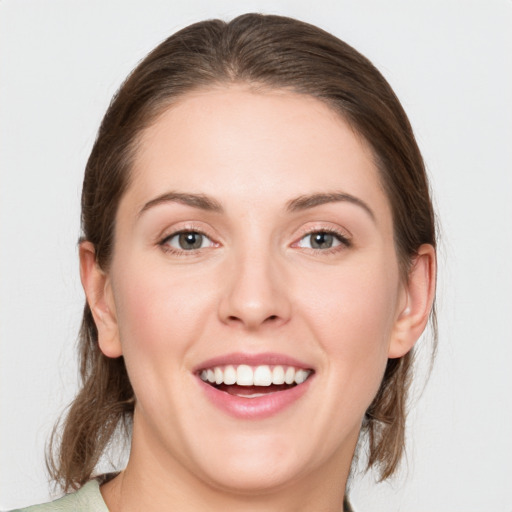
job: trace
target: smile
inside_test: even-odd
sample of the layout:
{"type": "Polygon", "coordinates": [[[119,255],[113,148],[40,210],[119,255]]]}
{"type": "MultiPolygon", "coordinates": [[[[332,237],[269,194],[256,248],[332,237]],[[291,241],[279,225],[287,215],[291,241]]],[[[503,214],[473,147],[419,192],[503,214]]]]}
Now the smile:
{"type": "Polygon", "coordinates": [[[196,375],[206,396],[212,404],[231,415],[241,419],[262,419],[276,414],[297,401],[307,392],[315,372],[298,361],[269,355],[256,357],[236,356],[230,361],[224,360],[212,360],[197,370],[196,375]],[[268,359],[262,364],[261,359],[268,359]],[[250,359],[260,359],[256,361],[250,359]]]}
{"type": "Polygon", "coordinates": [[[291,366],[276,365],[272,367],[268,365],[261,365],[253,367],[245,364],[236,366],[232,365],[228,365],[224,367],[218,366],[202,370],[199,377],[205,382],[219,386],[256,387],[282,386],[283,385],[290,386],[304,383],[311,373],[311,371],[291,366]]]}

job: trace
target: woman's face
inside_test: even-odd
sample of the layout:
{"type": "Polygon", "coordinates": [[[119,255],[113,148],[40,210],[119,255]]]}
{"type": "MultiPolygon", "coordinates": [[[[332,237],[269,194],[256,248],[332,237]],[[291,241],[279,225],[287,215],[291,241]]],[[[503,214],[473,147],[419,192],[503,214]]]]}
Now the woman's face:
{"type": "Polygon", "coordinates": [[[255,491],[332,475],[350,463],[363,415],[378,390],[389,355],[397,355],[395,327],[407,300],[399,275],[390,207],[383,191],[369,148],[339,116],[316,99],[281,91],[254,92],[239,86],[207,90],[187,95],[163,114],[144,134],[129,187],[119,206],[112,263],[106,282],[107,299],[117,331],[105,342],[100,327],[100,343],[105,353],[112,356],[123,355],[137,399],[135,415],[132,459],[142,467],[158,468],[221,488],[255,491]],[[287,385],[294,378],[300,383],[287,385]]]}

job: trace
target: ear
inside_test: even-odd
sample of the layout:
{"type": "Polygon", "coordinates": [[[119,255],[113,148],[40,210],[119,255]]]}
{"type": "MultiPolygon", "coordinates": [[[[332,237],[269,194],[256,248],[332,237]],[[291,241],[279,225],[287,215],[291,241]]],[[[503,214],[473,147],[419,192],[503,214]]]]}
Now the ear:
{"type": "Polygon", "coordinates": [[[429,244],[422,244],[418,250],[409,272],[407,281],[404,285],[404,294],[394,327],[388,354],[388,358],[398,358],[410,351],[424,330],[428,321],[435,294],[436,272],[436,256],[434,247],[429,244]]]}
{"type": "Polygon", "coordinates": [[[121,347],[113,294],[110,276],[100,268],[96,261],[95,250],[94,245],[88,241],[84,241],[79,244],[80,272],[82,285],[97,328],[99,346],[104,355],[108,357],[115,358],[122,355],[122,349],[121,347]]]}

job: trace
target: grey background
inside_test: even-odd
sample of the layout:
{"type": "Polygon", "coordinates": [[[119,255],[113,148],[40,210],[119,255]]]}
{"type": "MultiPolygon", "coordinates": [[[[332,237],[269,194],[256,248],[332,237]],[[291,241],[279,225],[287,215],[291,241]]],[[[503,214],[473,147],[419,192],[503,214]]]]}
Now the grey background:
{"type": "MultiPolygon", "coordinates": [[[[512,511],[512,411],[510,393],[512,386],[512,169],[512,2],[508,0],[380,1],[376,0],[212,1],[128,0],[35,1],[2,0],[0,8],[0,510],[42,501],[50,497],[43,456],[44,445],[54,422],[76,390],[75,343],[83,301],[78,275],[76,242],[79,235],[79,198],[83,168],[105,107],[125,76],[150,49],[177,29],[206,17],[231,18],[247,10],[286,14],[312,22],[338,35],[370,58],[390,81],[409,115],[429,169],[442,229],[439,286],[440,345],[433,373],[423,393],[421,374],[413,393],[418,398],[411,410],[407,458],[399,476],[389,483],[375,484],[373,474],[354,478],[352,494],[356,510],[385,512],[512,511]]],[[[430,346],[425,338],[419,345],[419,360],[427,361],[430,346]]]]}

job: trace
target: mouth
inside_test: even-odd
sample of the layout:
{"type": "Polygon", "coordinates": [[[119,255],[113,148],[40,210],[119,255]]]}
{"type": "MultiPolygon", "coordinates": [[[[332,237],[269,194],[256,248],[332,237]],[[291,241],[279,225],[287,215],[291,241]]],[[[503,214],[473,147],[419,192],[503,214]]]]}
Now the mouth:
{"type": "Polygon", "coordinates": [[[290,390],[303,384],[313,375],[313,370],[304,368],[286,365],[262,365],[252,366],[245,364],[229,365],[215,366],[202,369],[197,373],[201,380],[212,387],[229,395],[247,399],[255,399],[290,390]]]}

